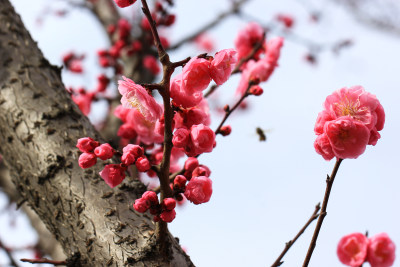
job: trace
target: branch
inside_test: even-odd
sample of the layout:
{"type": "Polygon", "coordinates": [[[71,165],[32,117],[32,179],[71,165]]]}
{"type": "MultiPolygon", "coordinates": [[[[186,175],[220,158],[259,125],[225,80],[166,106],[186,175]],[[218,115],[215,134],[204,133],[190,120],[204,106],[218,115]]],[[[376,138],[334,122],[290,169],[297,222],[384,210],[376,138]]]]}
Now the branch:
{"type": "Polygon", "coordinates": [[[238,1],[233,3],[231,8],[228,10],[218,15],[215,19],[211,21],[207,24],[193,33],[179,41],[175,44],[169,47],[168,50],[174,50],[186,43],[192,41],[201,34],[214,27],[223,21],[223,20],[231,15],[238,14],[241,6],[250,0],[240,0],[238,1]]]}
{"type": "Polygon", "coordinates": [[[318,213],[320,209],[320,203],[318,203],[315,208],[314,212],[306,223],[300,230],[294,238],[286,243],[285,246],[284,250],[282,252],[276,260],[271,266],[272,267],[277,267],[282,265],[283,261],[281,261],[284,256],[288,251],[291,247],[304,232],[307,228],[313,221],[319,217],[319,215],[318,213]]]}
{"type": "Polygon", "coordinates": [[[142,266],[194,266],[182,250],[176,240],[168,234],[167,238],[170,250],[169,258],[165,259],[156,248],[154,233],[154,225],[151,219],[133,211],[132,202],[144,192],[146,186],[135,180],[111,190],[97,174],[104,167],[99,163],[91,169],[83,171],[78,165],[76,143],[77,138],[89,136],[99,141],[104,142],[88,120],[71,100],[61,81],[59,69],[48,62],[37,47],[8,0],[0,0],[0,24],[5,26],[0,30],[0,61],[3,67],[0,77],[0,152],[4,157],[4,162],[10,171],[12,179],[21,195],[32,207],[61,244],[67,256],[80,254],[79,263],[84,266],[100,266],[107,264],[142,266]],[[104,192],[115,192],[107,198],[101,198],[104,192]]]}
{"type": "Polygon", "coordinates": [[[52,264],[56,266],[61,265],[67,265],[67,261],[59,261],[51,260],[46,258],[36,259],[31,259],[21,258],[23,259],[19,259],[23,262],[27,262],[33,264],[37,264],[35,263],[42,264],[52,264]]]}
{"type": "Polygon", "coordinates": [[[326,212],[330,194],[335,177],[342,161],[343,160],[338,158],[335,164],[334,168],[330,177],[328,174],[326,182],[327,184],[322,206],[321,212],[319,217],[317,223],[307,254],[303,264],[303,267],[307,267],[310,261],[313,252],[315,248],[317,239],[324,219],[327,214],[327,212],[326,212]]]}

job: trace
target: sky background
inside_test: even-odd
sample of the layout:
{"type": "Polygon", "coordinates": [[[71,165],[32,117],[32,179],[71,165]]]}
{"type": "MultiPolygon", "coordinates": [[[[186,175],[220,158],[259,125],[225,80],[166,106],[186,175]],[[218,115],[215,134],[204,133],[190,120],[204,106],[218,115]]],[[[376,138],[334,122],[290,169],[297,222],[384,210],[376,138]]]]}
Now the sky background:
{"type": "MultiPolygon", "coordinates": [[[[305,45],[287,40],[282,50],[278,67],[267,83],[262,84],[264,95],[249,100],[249,110],[230,117],[228,122],[232,127],[232,134],[227,137],[217,136],[217,146],[212,153],[200,156],[200,161],[212,170],[213,194],[209,203],[197,206],[190,204],[178,209],[176,219],[170,225],[171,232],[178,237],[196,266],[270,266],[281,252],[285,243],[293,237],[309,218],[316,204],[322,200],[325,189],[325,177],[334,167],[334,160],[327,162],[313,150],[315,136],[313,131],[316,118],[326,97],[334,91],[346,86],[361,85],[379,99],[386,112],[386,123],[376,147],[369,146],[364,154],[355,160],[343,160],[332,190],[328,210],[310,266],[342,266],[336,255],[336,246],[341,237],[350,233],[369,231],[370,235],[386,232],[400,248],[400,217],[397,206],[400,201],[398,166],[400,161],[399,150],[400,78],[398,65],[400,38],[358,24],[346,10],[327,1],[253,0],[243,8],[246,13],[266,24],[279,12],[292,14],[296,20],[295,33],[316,43],[329,44],[347,38],[354,40],[354,45],[337,55],[329,51],[321,52],[316,66],[305,62],[304,57],[308,50],[305,45]],[[255,132],[256,126],[267,130],[268,142],[260,142],[255,132]],[[311,23],[309,16],[309,9],[322,12],[319,24],[311,23]]],[[[108,45],[106,36],[89,12],[75,9],[65,17],[45,16],[41,25],[36,22],[48,5],[53,9],[65,7],[65,1],[35,0],[13,0],[16,9],[47,58],[54,64],[61,65],[61,54],[71,50],[88,55],[84,67],[89,71],[82,77],[64,74],[65,85],[95,87],[94,77],[101,71],[96,65],[95,51],[108,45]]],[[[229,7],[229,0],[212,1],[176,0],[177,22],[167,33],[173,44],[229,7]]],[[[12,245],[34,243],[35,235],[21,216],[17,216],[16,227],[10,227],[8,216],[0,215],[0,239],[12,245]]],[[[238,30],[245,26],[246,21],[232,16],[209,33],[216,41],[218,49],[231,48],[238,30]]],[[[284,266],[301,266],[315,226],[315,222],[301,237],[284,258],[284,266]]],[[[239,79],[238,75],[220,88],[217,101],[222,104],[233,103],[233,96],[239,79]]],[[[174,61],[201,53],[192,44],[170,54],[174,61]]],[[[101,108],[97,107],[91,117],[95,119],[101,117],[101,108]]],[[[219,123],[221,117],[213,117],[213,130],[219,123]]],[[[137,11],[128,8],[124,13],[139,15],[137,11]]],[[[4,208],[5,198],[0,196],[0,205],[4,208]]],[[[272,31],[267,38],[278,34],[272,31]]],[[[394,266],[399,266],[399,259],[394,266]]]]}

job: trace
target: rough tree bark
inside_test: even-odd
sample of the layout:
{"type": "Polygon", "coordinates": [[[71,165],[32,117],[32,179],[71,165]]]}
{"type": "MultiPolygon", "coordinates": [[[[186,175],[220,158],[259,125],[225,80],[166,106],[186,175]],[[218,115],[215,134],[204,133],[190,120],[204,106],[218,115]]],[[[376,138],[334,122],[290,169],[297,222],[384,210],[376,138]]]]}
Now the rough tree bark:
{"type": "Polygon", "coordinates": [[[136,179],[111,190],[96,173],[102,169],[101,162],[94,168],[83,171],[77,164],[78,151],[75,147],[77,138],[89,136],[101,141],[100,137],[88,120],[71,100],[62,83],[59,68],[53,66],[45,59],[25,28],[8,0],[0,0],[0,64],[2,68],[0,74],[0,151],[9,170],[13,181],[22,197],[28,202],[61,244],[65,252],[76,265],[80,264],[84,266],[126,265],[139,266],[193,266],[189,258],[181,249],[176,239],[169,236],[170,249],[168,255],[160,255],[155,243],[154,226],[149,216],[137,213],[132,209],[132,202],[146,189],[136,179]]]}

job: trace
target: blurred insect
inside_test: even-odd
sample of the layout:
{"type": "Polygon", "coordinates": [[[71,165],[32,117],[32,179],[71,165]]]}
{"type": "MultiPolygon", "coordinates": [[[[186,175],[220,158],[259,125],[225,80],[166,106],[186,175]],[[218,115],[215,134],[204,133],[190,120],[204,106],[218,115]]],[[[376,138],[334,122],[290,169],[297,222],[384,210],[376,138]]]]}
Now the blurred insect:
{"type": "Polygon", "coordinates": [[[267,139],[267,137],[264,130],[259,127],[257,127],[256,130],[257,135],[259,136],[259,140],[260,142],[262,141],[266,141],[267,139]]]}

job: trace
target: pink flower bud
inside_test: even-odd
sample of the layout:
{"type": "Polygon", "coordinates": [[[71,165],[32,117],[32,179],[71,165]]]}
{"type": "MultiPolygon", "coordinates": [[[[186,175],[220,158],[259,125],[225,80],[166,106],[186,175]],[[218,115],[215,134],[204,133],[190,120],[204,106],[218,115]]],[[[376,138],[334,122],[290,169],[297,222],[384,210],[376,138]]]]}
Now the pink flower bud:
{"type": "Polygon", "coordinates": [[[170,210],[172,211],[164,211],[160,214],[160,218],[165,222],[171,222],[175,219],[176,215],[176,214],[175,210],[170,210]]]}
{"type": "Polygon", "coordinates": [[[159,67],[157,59],[154,56],[148,55],[143,58],[143,66],[151,72],[152,74],[157,75],[160,71],[160,67],[159,67]]]}
{"type": "Polygon", "coordinates": [[[105,143],[95,148],[94,153],[96,156],[103,160],[106,160],[112,158],[114,154],[114,149],[107,143],[105,143]]]}
{"type": "Polygon", "coordinates": [[[105,166],[105,167],[99,174],[110,187],[113,188],[118,185],[121,184],[125,177],[125,169],[120,166],[121,165],[115,164],[110,164],[105,166]]]}
{"type": "Polygon", "coordinates": [[[190,136],[193,143],[194,150],[196,154],[201,154],[205,152],[211,152],[213,149],[213,147],[215,139],[215,134],[213,130],[207,126],[201,124],[199,125],[195,125],[191,127],[191,129],[190,136]]]}
{"type": "Polygon", "coordinates": [[[136,166],[139,172],[145,172],[149,170],[150,168],[150,163],[148,159],[144,157],[139,157],[141,158],[138,158],[136,162],[136,166]]]}
{"type": "Polygon", "coordinates": [[[183,188],[185,185],[187,181],[186,177],[182,175],[177,175],[174,180],[174,186],[178,187],[179,188],[183,188]]]}
{"type": "Polygon", "coordinates": [[[176,203],[175,199],[171,198],[165,198],[162,205],[165,210],[170,211],[172,210],[176,207],[176,203]]]}
{"type": "Polygon", "coordinates": [[[178,128],[174,133],[172,141],[173,145],[178,148],[184,148],[187,144],[189,140],[189,136],[190,132],[185,128],[178,128]]]}
{"type": "Polygon", "coordinates": [[[207,166],[203,165],[201,165],[197,167],[193,170],[192,175],[192,177],[204,176],[209,177],[211,175],[211,171],[210,170],[207,166]]]}
{"type": "Polygon", "coordinates": [[[136,199],[134,204],[133,205],[134,209],[139,212],[142,213],[146,212],[150,207],[149,202],[142,198],[138,198],[140,199],[136,199]]]}
{"type": "Polygon", "coordinates": [[[153,191],[146,191],[144,194],[143,192],[142,199],[148,200],[146,201],[149,201],[150,205],[157,205],[159,201],[158,200],[157,194],[153,191]]]}
{"type": "Polygon", "coordinates": [[[79,166],[83,169],[89,168],[95,165],[97,161],[97,158],[95,154],[91,153],[82,153],[79,158],[78,161],[79,166]]]}
{"type": "Polygon", "coordinates": [[[340,261],[344,264],[349,266],[356,267],[361,266],[364,262],[367,256],[367,250],[368,242],[367,238],[364,234],[360,233],[353,233],[343,237],[339,242],[337,248],[337,254],[340,261]]]}
{"type": "Polygon", "coordinates": [[[207,88],[211,80],[210,73],[210,61],[206,59],[202,58],[195,57],[190,60],[184,67],[182,71],[182,80],[185,86],[187,93],[191,93],[198,92],[202,91],[207,88]]]}
{"type": "Polygon", "coordinates": [[[119,7],[124,8],[129,6],[133,4],[136,0],[114,0],[114,1],[119,7]]]}
{"type": "Polygon", "coordinates": [[[130,153],[134,155],[136,157],[140,157],[144,155],[144,151],[142,147],[138,145],[127,144],[123,149],[123,153],[130,153]]]}
{"type": "Polygon", "coordinates": [[[232,130],[230,125],[224,125],[226,126],[222,126],[219,132],[219,134],[220,132],[222,136],[226,136],[230,134],[232,130]]]}
{"type": "Polygon", "coordinates": [[[392,266],[395,260],[395,245],[386,233],[381,233],[369,238],[368,252],[367,261],[370,263],[371,267],[388,267],[392,266]]]}
{"type": "Polygon", "coordinates": [[[187,199],[197,205],[198,204],[205,203],[209,201],[211,197],[212,193],[212,180],[205,176],[200,176],[198,177],[193,177],[189,182],[186,187],[185,193],[184,194],[187,199]]]}
{"type": "Polygon", "coordinates": [[[135,163],[136,158],[135,157],[132,153],[124,153],[121,158],[121,162],[126,165],[129,166],[135,163]]]}
{"type": "Polygon", "coordinates": [[[184,165],[184,169],[189,171],[193,171],[199,164],[199,162],[197,158],[193,157],[189,157],[186,161],[184,165]]]}
{"type": "Polygon", "coordinates": [[[78,139],[76,147],[82,152],[93,152],[94,149],[98,146],[99,146],[99,142],[96,141],[89,137],[86,137],[78,139]]]}
{"type": "Polygon", "coordinates": [[[259,85],[255,85],[253,86],[249,89],[249,93],[255,95],[255,96],[259,96],[263,94],[263,90],[259,85]]]}

